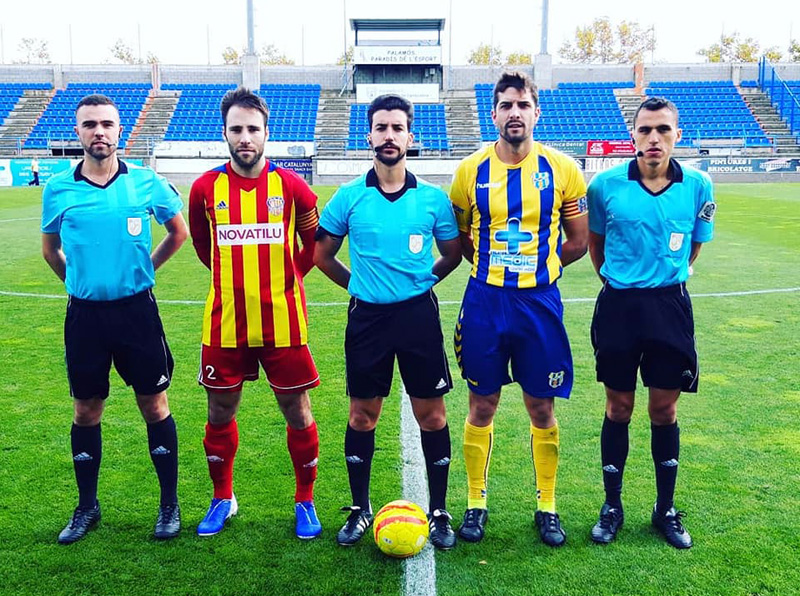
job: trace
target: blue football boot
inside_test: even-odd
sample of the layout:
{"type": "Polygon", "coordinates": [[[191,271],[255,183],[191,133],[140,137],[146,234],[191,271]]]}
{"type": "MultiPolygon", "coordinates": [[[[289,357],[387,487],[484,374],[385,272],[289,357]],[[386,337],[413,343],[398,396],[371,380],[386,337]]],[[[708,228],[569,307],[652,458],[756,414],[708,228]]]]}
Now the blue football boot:
{"type": "Polygon", "coordinates": [[[231,499],[221,499],[213,498],[209,508],[204,518],[199,524],[197,528],[197,534],[200,536],[211,536],[217,534],[224,528],[226,521],[238,512],[238,505],[234,494],[231,499]]]}
{"type": "Polygon", "coordinates": [[[322,527],[316,513],[313,501],[306,501],[304,502],[299,502],[295,504],[296,527],[296,534],[299,539],[312,539],[318,536],[322,532],[322,527]]]}

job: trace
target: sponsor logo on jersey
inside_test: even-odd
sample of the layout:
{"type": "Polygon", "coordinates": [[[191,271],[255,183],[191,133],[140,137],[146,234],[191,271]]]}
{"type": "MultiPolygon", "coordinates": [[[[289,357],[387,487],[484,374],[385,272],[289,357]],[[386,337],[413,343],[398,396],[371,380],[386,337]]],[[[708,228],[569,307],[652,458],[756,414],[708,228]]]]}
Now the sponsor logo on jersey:
{"type": "Polygon", "coordinates": [[[436,386],[435,389],[441,389],[447,387],[447,383],[446,382],[442,377],[436,386]]]}
{"type": "Polygon", "coordinates": [[[282,196],[272,196],[267,198],[267,204],[268,210],[271,215],[282,215],[283,213],[285,201],[282,196]]]}
{"type": "Polygon", "coordinates": [[[142,217],[128,217],[127,220],[127,230],[130,235],[135,237],[140,235],[142,231],[142,217]]]}
{"type": "Polygon", "coordinates": [[[603,471],[610,473],[619,473],[619,471],[617,467],[612,464],[609,464],[602,467],[603,471]]]}
{"type": "Polygon", "coordinates": [[[423,236],[420,234],[410,234],[408,242],[409,249],[412,254],[418,254],[422,251],[423,245],[423,236]]]}
{"type": "Polygon", "coordinates": [[[564,381],[565,371],[561,370],[563,371],[551,372],[548,376],[548,380],[549,384],[552,388],[556,388],[561,386],[564,381]]]}
{"type": "Polygon", "coordinates": [[[434,466],[445,466],[449,464],[451,460],[449,457],[445,457],[438,460],[433,463],[434,466]]]}
{"type": "Polygon", "coordinates": [[[488,182],[484,183],[477,183],[476,185],[476,189],[480,190],[483,189],[501,188],[502,184],[501,182],[488,182]]]}
{"type": "Polygon", "coordinates": [[[224,200],[222,200],[216,205],[215,209],[218,210],[226,210],[229,208],[224,200]]]}
{"type": "Polygon", "coordinates": [[[673,458],[668,460],[660,462],[660,465],[666,467],[676,467],[680,464],[679,463],[676,459],[673,458]]]}
{"type": "Polygon", "coordinates": [[[345,456],[346,462],[354,464],[358,464],[363,463],[363,459],[356,455],[345,456]]]}
{"type": "Polygon", "coordinates": [[[550,186],[550,174],[547,172],[535,172],[531,174],[531,181],[535,189],[540,191],[546,189],[550,186]]]}
{"type": "Polygon", "coordinates": [[[169,450],[162,445],[161,445],[151,450],[151,454],[155,456],[159,456],[171,454],[170,450],[169,450]]]}
{"type": "Polygon", "coordinates": [[[498,266],[506,268],[511,272],[522,273],[532,273],[536,272],[538,261],[537,255],[527,255],[513,254],[503,251],[490,251],[490,266],[498,266]]]}
{"type": "Polygon", "coordinates": [[[157,386],[159,386],[169,382],[169,380],[165,375],[161,375],[157,383],[157,386]]]}
{"type": "Polygon", "coordinates": [[[237,224],[219,225],[217,228],[217,244],[221,246],[228,245],[249,245],[272,244],[282,244],[284,241],[284,231],[283,224],[279,223],[270,224],[268,223],[261,223],[257,224],[237,224]]]}
{"type": "Polygon", "coordinates": [[[94,460],[92,456],[85,452],[81,452],[81,453],[74,455],[73,458],[74,461],[79,462],[89,461],[94,460]]]}

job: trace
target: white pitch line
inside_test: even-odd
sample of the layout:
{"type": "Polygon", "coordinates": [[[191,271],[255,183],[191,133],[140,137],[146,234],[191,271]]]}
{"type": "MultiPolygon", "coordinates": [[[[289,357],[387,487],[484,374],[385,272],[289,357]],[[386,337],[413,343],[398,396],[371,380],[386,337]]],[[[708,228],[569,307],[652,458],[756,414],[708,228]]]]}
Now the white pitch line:
{"type": "MultiPolygon", "coordinates": [[[[738,297],[742,296],[800,292],[800,287],[792,287],[788,288],[779,288],[756,290],[709,293],[701,293],[691,294],[692,299],[701,298],[738,297]]],[[[0,295],[14,297],[24,297],[48,299],[59,299],[63,300],[68,297],[64,294],[59,295],[4,291],[0,290],[0,295]]],[[[181,300],[159,299],[158,304],[197,305],[204,305],[206,300],[181,300]]],[[[320,307],[347,306],[349,302],[308,302],[307,307],[320,307]]],[[[562,303],[593,303],[597,300],[594,296],[587,298],[563,298],[562,303]]],[[[439,301],[439,305],[460,305],[462,301],[439,301]]]]}
{"type": "Polygon", "coordinates": [[[20,218],[12,219],[0,220],[0,223],[6,223],[24,221],[29,221],[38,220],[41,218],[35,217],[31,218],[20,218]]]}
{"type": "MultiPolygon", "coordinates": [[[[400,394],[401,402],[401,438],[403,465],[403,498],[416,503],[427,510],[428,496],[426,470],[421,444],[420,431],[412,410],[410,399],[401,382],[400,394]]],[[[419,554],[403,561],[404,571],[403,592],[404,596],[436,596],[436,571],[433,547],[429,542],[419,554]]]]}

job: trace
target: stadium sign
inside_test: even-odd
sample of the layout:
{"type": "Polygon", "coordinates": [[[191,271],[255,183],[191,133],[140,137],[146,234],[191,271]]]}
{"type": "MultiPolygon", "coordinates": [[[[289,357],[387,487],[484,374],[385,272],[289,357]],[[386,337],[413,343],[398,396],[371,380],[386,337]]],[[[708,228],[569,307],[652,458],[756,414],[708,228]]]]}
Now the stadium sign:
{"type": "MultiPolygon", "coordinates": [[[[31,170],[31,159],[0,159],[0,187],[19,186],[26,186],[33,178],[31,170]]],[[[40,158],[39,163],[39,176],[40,184],[44,185],[53,175],[67,170],[78,163],[79,159],[56,159],[40,158]]],[[[123,158],[125,162],[134,165],[142,165],[142,159],[135,159],[123,158]]]]}
{"type": "MultiPolygon", "coordinates": [[[[792,173],[800,173],[800,158],[748,158],[738,157],[704,158],[678,158],[681,164],[712,174],[735,174],[792,173]]],[[[588,172],[599,172],[628,161],[631,158],[613,157],[606,157],[602,158],[586,158],[584,170],[588,172]]]]}
{"type": "Polygon", "coordinates": [[[356,91],[356,99],[357,103],[371,103],[374,98],[384,94],[395,94],[403,96],[413,103],[439,103],[439,84],[358,84],[356,91]]]}
{"type": "Polygon", "coordinates": [[[356,65],[379,64],[429,64],[442,65],[442,55],[441,46],[355,46],[354,50],[353,61],[356,65]]]}
{"type": "Polygon", "coordinates": [[[283,159],[280,158],[276,159],[269,159],[275,165],[282,168],[291,170],[302,176],[311,175],[312,173],[312,161],[310,158],[302,159],[283,159]]]}
{"type": "Polygon", "coordinates": [[[635,153],[635,148],[631,140],[614,140],[610,141],[604,140],[587,141],[586,150],[586,155],[591,156],[599,156],[616,155],[633,156],[635,153]]]}

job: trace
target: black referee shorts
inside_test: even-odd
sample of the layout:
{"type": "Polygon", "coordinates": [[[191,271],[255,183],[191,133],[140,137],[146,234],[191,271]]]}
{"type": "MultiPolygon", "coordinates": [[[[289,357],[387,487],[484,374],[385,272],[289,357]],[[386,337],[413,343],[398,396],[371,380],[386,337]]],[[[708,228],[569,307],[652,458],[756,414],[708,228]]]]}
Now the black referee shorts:
{"type": "Polygon", "coordinates": [[[441,397],[452,388],[452,380],[444,348],[437,299],[432,290],[421,295],[402,302],[387,304],[372,304],[351,297],[345,339],[345,352],[348,395],[352,398],[366,399],[388,396],[391,388],[395,356],[407,394],[419,398],[441,397]]]}
{"type": "Polygon", "coordinates": [[[597,380],[616,391],[632,392],[636,387],[637,370],[641,370],[642,380],[645,386],[662,389],[679,389],[685,392],[696,392],[699,374],[691,300],[684,284],[652,289],[630,289],[616,290],[606,283],[597,298],[591,329],[591,339],[595,351],[597,380]]]}
{"type": "Polygon", "coordinates": [[[174,366],[173,359],[166,341],[155,298],[149,289],[132,296],[112,301],[91,301],[70,297],[67,307],[65,326],[66,363],[71,395],[77,399],[106,398],[109,393],[109,374],[112,360],[117,371],[128,386],[132,386],[137,395],[153,395],[165,390],[169,386],[174,366]]]}

